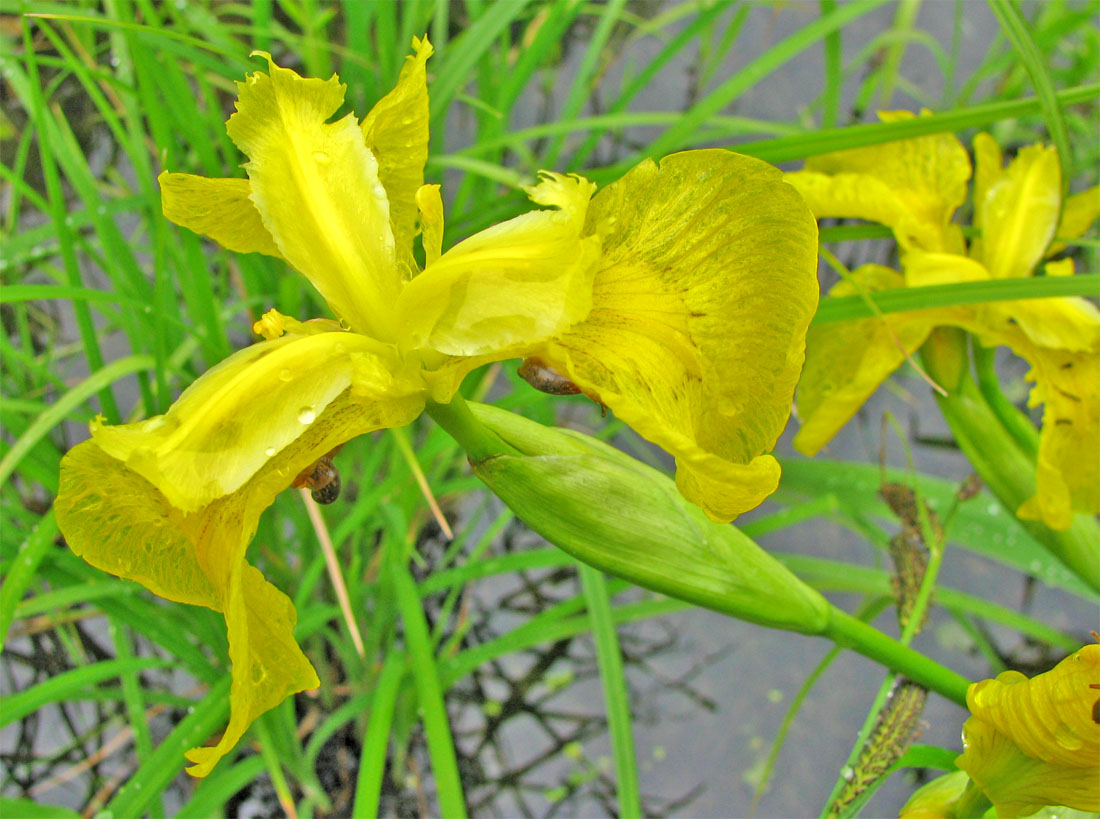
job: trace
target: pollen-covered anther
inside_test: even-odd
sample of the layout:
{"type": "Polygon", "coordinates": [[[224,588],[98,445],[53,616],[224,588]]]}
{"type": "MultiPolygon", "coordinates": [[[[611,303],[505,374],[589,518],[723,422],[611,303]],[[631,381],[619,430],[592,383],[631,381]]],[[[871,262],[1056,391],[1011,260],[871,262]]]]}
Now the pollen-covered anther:
{"type": "Polygon", "coordinates": [[[285,317],[276,310],[272,309],[263,314],[262,318],[253,324],[253,332],[261,336],[268,341],[276,339],[283,335],[286,331],[285,317]]]}

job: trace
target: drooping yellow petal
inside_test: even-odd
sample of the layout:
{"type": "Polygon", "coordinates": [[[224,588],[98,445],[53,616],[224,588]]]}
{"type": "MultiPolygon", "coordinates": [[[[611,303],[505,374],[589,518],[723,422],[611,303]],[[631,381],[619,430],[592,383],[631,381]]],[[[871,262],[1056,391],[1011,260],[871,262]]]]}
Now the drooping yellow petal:
{"type": "Polygon", "coordinates": [[[251,188],[249,180],[228,178],[214,179],[182,173],[172,173],[164,171],[158,177],[162,198],[162,210],[166,218],[199,234],[208,236],[230,250],[243,253],[256,252],[281,258],[279,249],[250,198],[251,188]]]}
{"type": "Polygon", "coordinates": [[[1030,679],[1015,671],[1004,672],[995,679],[972,684],[966,700],[973,716],[964,725],[964,753],[956,762],[981,787],[1003,817],[1024,816],[1044,805],[1061,805],[1087,811],[1100,811],[1100,725],[1093,719],[1093,709],[1099,692],[1091,686],[1100,685],[1100,645],[1089,645],[1064,660],[1050,671],[1030,679]]]}
{"type": "Polygon", "coordinates": [[[556,209],[533,211],[487,229],[451,248],[409,284],[401,295],[398,313],[405,345],[459,356],[495,355],[502,359],[529,345],[537,344],[585,317],[591,307],[591,284],[601,244],[597,236],[581,236],[594,185],[579,177],[544,173],[540,183],[528,191],[533,201],[556,209]]]}
{"type": "Polygon", "coordinates": [[[1003,174],[995,177],[981,199],[975,199],[975,226],[981,230],[980,260],[994,278],[1029,276],[1044,255],[1057,227],[1061,208],[1061,176],[1057,153],[1053,148],[1034,145],[1022,149],[1003,174]]]}
{"type": "MultiPolygon", "coordinates": [[[[808,160],[804,171],[788,174],[786,179],[800,191],[817,218],[832,217],[859,218],[890,226],[902,248],[917,248],[930,251],[962,252],[963,244],[959,229],[951,224],[952,213],[965,199],[967,182],[971,173],[970,159],[961,143],[953,134],[937,134],[826,154],[808,160]]],[[[881,112],[879,117],[888,122],[912,118],[913,113],[900,112],[881,112]]]]}
{"type": "Polygon", "coordinates": [[[164,493],[128,465],[105,451],[96,438],[76,446],[62,461],[60,489],[55,505],[59,526],[72,550],[94,566],[138,582],[167,599],[210,607],[226,615],[232,665],[231,719],[224,737],[214,748],[191,750],[192,775],[204,776],[258,715],[294,692],[318,685],[315,673],[292,637],[296,615],[288,598],[261,578],[260,574],[245,562],[245,553],[261,514],[300,472],[336,446],[357,435],[410,420],[415,399],[369,402],[354,393],[361,386],[356,382],[319,411],[317,419],[302,427],[299,435],[271,457],[237,490],[187,512],[175,505],[164,493]]]}
{"type": "MultiPolygon", "coordinates": [[[[1069,196],[1064,201],[1061,219],[1055,235],[1061,239],[1075,239],[1083,235],[1100,215],[1100,186],[1095,186],[1077,194],[1069,196]]],[[[1066,246],[1065,241],[1055,241],[1048,250],[1048,257],[1063,251],[1066,246]]]]}
{"type": "Polygon", "coordinates": [[[728,520],[760,503],[776,486],[780,467],[768,452],[786,423],[803,354],[805,329],[817,303],[815,223],[806,206],[777,170],[757,160],[719,149],[672,154],[659,162],[646,161],[603,190],[590,203],[587,231],[603,238],[603,250],[592,286],[592,310],[585,319],[548,343],[530,350],[677,459],[677,484],[683,494],[717,520],[728,520]]]}
{"type": "Polygon", "coordinates": [[[280,68],[269,59],[270,74],[254,73],[238,86],[237,112],[226,123],[231,140],[251,159],[244,166],[251,184],[251,197],[284,258],[318,289],[335,312],[354,330],[388,341],[394,338],[393,308],[401,283],[385,190],[379,179],[378,162],[368,147],[353,115],[332,123],[326,122],[344,100],[344,87],[335,76],[329,80],[303,79],[291,70],[280,68]]]}
{"type": "Polygon", "coordinates": [[[194,382],[164,415],[133,424],[95,427],[93,434],[99,446],[155,485],[175,507],[189,512],[238,489],[321,417],[332,401],[362,379],[357,370],[364,368],[376,373],[372,387],[363,393],[390,414],[380,426],[405,425],[422,410],[422,399],[415,394],[415,385],[397,381],[390,373],[395,368],[393,356],[384,346],[364,336],[345,332],[326,332],[307,336],[290,335],[252,345],[220,363],[194,382]]]}
{"type": "Polygon", "coordinates": [[[425,65],[434,50],[428,40],[413,37],[412,45],[415,54],[406,58],[395,87],[374,106],[360,125],[367,144],[378,160],[378,175],[387,195],[398,261],[405,279],[412,278],[417,269],[412,255],[412,244],[416,226],[417,210],[414,197],[424,181],[423,171],[428,155],[429,127],[429,111],[425,65]]]}
{"type": "MultiPolygon", "coordinates": [[[[933,310],[909,313],[894,313],[872,318],[818,325],[810,328],[806,342],[806,361],[796,395],[796,404],[802,425],[792,443],[797,450],[808,455],[816,454],[858,410],[878,387],[905,361],[906,354],[911,354],[922,345],[937,322],[933,310]]],[[[866,265],[852,272],[854,282],[842,281],[831,289],[829,297],[852,295],[860,291],[873,292],[903,287],[905,282],[900,273],[878,265],[866,265]]]]}

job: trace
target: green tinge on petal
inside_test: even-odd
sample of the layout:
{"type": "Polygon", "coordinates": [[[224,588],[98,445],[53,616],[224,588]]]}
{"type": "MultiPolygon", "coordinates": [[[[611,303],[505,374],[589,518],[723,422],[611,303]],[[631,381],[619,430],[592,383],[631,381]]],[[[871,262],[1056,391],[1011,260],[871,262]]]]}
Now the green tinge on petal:
{"type": "Polygon", "coordinates": [[[291,70],[280,68],[269,59],[271,74],[253,73],[238,88],[237,112],[226,123],[231,140],[251,159],[244,166],[251,182],[252,198],[283,257],[316,287],[337,315],[353,329],[383,340],[394,339],[393,307],[401,285],[386,193],[379,179],[378,164],[352,115],[330,124],[326,121],[344,101],[344,87],[335,76],[329,80],[303,79],[291,70]]]}
{"type": "Polygon", "coordinates": [[[72,550],[93,565],[139,583],[167,599],[205,606],[223,612],[228,625],[233,677],[230,724],[224,739],[215,748],[192,750],[187,756],[198,765],[190,772],[201,777],[235,744],[252,720],[291,693],[317,685],[316,675],[293,639],[295,616],[292,604],[245,562],[245,553],[261,514],[301,471],[340,444],[359,434],[412,421],[424,401],[416,396],[364,403],[350,388],[330,402],[320,415],[237,490],[189,512],[181,509],[128,464],[109,455],[95,438],[74,448],[62,460],[60,488],[55,507],[59,526],[72,550]]]}
{"type": "Polygon", "coordinates": [[[982,199],[975,199],[975,224],[982,232],[980,259],[994,278],[1021,277],[1030,275],[1044,255],[1057,227],[1061,208],[1061,175],[1057,152],[1052,148],[1034,145],[1023,148],[1004,172],[993,181],[982,199]]]}
{"type": "Polygon", "coordinates": [[[1100,645],[1092,644],[1066,658],[1052,670],[1030,679],[1015,671],[1004,672],[995,679],[973,684],[968,691],[967,703],[972,715],[964,727],[964,753],[956,763],[975,780],[997,807],[1000,816],[1025,815],[1044,805],[1063,805],[1085,811],[1100,811],[1100,728],[1093,719],[1093,706],[1098,692],[1090,686],[1100,684],[1100,645]]]}
{"type": "Polygon", "coordinates": [[[240,253],[256,252],[280,258],[281,253],[251,199],[251,185],[248,179],[219,178],[213,179],[184,173],[171,173],[166,171],[157,176],[161,190],[163,215],[170,221],[213,239],[228,249],[240,253]]]}
{"type": "Polygon", "coordinates": [[[714,519],[727,521],[754,506],[774,488],[779,468],[766,456],[786,423],[804,351],[805,330],[817,305],[816,226],[808,209],[776,169],[755,159],[720,150],[688,151],[641,164],[592,199],[586,231],[602,237],[603,251],[592,287],[592,310],[585,319],[544,346],[531,350],[642,434],[678,458],[677,485],[714,519]]]}
{"type": "MultiPolygon", "coordinates": [[[[305,336],[289,336],[258,343],[238,352],[205,373],[184,392],[166,414],[133,424],[97,427],[93,433],[99,446],[154,484],[175,507],[188,512],[236,490],[321,418],[327,406],[354,383],[357,363],[368,360],[381,377],[392,368],[384,347],[366,337],[347,332],[329,332],[305,336]]],[[[371,397],[392,399],[397,410],[393,425],[407,423],[406,388],[388,395],[379,383],[371,397]]]]}
{"type": "MultiPolygon", "coordinates": [[[[1061,219],[1055,235],[1061,239],[1075,239],[1083,235],[1100,215],[1100,186],[1095,186],[1077,194],[1067,197],[1064,201],[1061,219]]],[[[1048,250],[1047,255],[1052,256],[1062,251],[1067,246],[1063,240],[1052,244],[1048,250]]]]}
{"type": "MultiPolygon", "coordinates": [[[[816,454],[860,408],[883,381],[903,363],[906,355],[919,349],[936,323],[928,310],[915,313],[899,313],[878,317],[811,327],[807,337],[806,361],[796,395],[796,404],[802,424],[792,443],[798,451],[808,455],[816,454]]],[[[903,277],[895,271],[876,265],[866,265],[851,273],[855,283],[841,281],[830,292],[830,297],[855,294],[861,288],[868,292],[904,287],[903,277]]]]}
{"type": "Polygon", "coordinates": [[[412,244],[416,229],[417,208],[413,197],[424,182],[423,171],[428,155],[429,127],[429,109],[425,65],[434,50],[428,40],[413,37],[412,45],[415,54],[406,58],[395,87],[374,106],[361,123],[361,129],[367,144],[378,160],[378,176],[386,192],[390,208],[390,218],[398,260],[403,268],[403,279],[412,278],[417,269],[412,254],[412,244]]]}
{"type": "MultiPolygon", "coordinates": [[[[788,174],[786,179],[802,193],[816,217],[861,218],[890,226],[902,248],[917,248],[930,251],[962,252],[961,232],[949,223],[955,210],[965,200],[967,182],[972,172],[969,157],[959,140],[953,134],[936,134],[928,136],[826,154],[807,160],[805,171],[788,174]]],[[[911,118],[909,112],[882,112],[879,117],[888,122],[911,118]]]]}
{"type": "Polygon", "coordinates": [[[509,357],[560,332],[586,316],[591,305],[591,281],[599,255],[599,237],[581,235],[594,185],[579,177],[544,173],[541,183],[529,191],[534,202],[557,209],[533,211],[487,229],[459,243],[408,284],[400,299],[398,316],[407,347],[425,348],[451,355],[509,357]]]}

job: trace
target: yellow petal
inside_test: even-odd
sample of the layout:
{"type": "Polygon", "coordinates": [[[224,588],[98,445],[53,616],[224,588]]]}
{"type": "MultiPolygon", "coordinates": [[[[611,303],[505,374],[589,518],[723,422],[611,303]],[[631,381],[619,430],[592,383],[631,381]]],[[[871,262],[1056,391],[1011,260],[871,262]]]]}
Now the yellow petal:
{"type": "Polygon", "coordinates": [[[603,251],[592,287],[592,309],[586,319],[533,352],[609,408],[641,434],[677,457],[677,487],[714,519],[727,521],[756,505],[775,488],[780,468],[768,453],[786,422],[803,354],[805,329],[816,306],[816,226],[807,208],[777,170],[757,160],[718,149],[673,154],[657,164],[647,160],[593,198],[587,228],[603,238],[603,251]]]}
{"type": "Polygon", "coordinates": [[[540,183],[528,191],[535,203],[556,208],[531,212],[485,230],[451,248],[408,285],[402,294],[398,313],[407,346],[463,356],[493,354],[502,359],[546,339],[586,316],[591,305],[591,283],[599,253],[599,237],[581,235],[594,185],[579,177],[544,173],[540,183]]]}
{"type": "Polygon", "coordinates": [[[283,257],[315,286],[340,318],[355,330],[386,341],[394,338],[393,308],[402,281],[397,267],[388,201],[378,175],[378,164],[352,114],[330,124],[326,121],[344,101],[344,87],[335,76],[329,80],[303,79],[291,70],[280,68],[269,59],[270,74],[254,73],[238,86],[237,112],[227,121],[227,133],[250,160],[245,166],[251,184],[252,198],[283,257]]]}
{"type": "Polygon", "coordinates": [[[281,258],[279,250],[250,197],[251,187],[247,179],[213,179],[192,175],[164,171],[157,177],[161,190],[163,215],[171,221],[202,235],[208,236],[230,250],[243,253],[256,252],[281,258]]]}
{"type": "MultiPolygon", "coordinates": [[[[1055,235],[1061,239],[1075,239],[1083,235],[1100,215],[1100,186],[1095,186],[1080,193],[1067,197],[1064,202],[1061,219],[1055,235]]],[[[1048,251],[1048,256],[1054,255],[1062,251],[1067,245],[1064,241],[1053,242],[1048,251]]]]}
{"type": "Polygon", "coordinates": [[[422,409],[422,400],[407,382],[394,382],[392,357],[383,346],[366,337],[346,332],[326,332],[307,336],[290,335],[252,345],[220,363],[194,382],[164,415],[133,424],[95,427],[93,434],[100,447],[154,484],[175,507],[189,512],[217,498],[235,491],[313,425],[321,422],[330,403],[354,385],[363,397],[375,399],[371,411],[381,407],[388,413],[380,427],[407,424],[422,409]]]}
{"type": "Polygon", "coordinates": [[[190,773],[204,776],[257,716],[293,692],[318,685],[316,675],[292,637],[296,616],[289,599],[266,582],[244,559],[261,514],[300,472],[336,446],[357,435],[394,424],[394,410],[401,402],[364,403],[350,388],[330,402],[319,416],[234,492],[188,511],[175,506],[165,494],[127,464],[106,452],[96,438],[76,446],[62,461],[60,488],[55,507],[59,526],[72,550],[93,565],[146,586],[160,596],[221,611],[227,619],[233,677],[230,724],[222,741],[212,749],[195,749],[187,755],[196,765],[190,773]]]}
{"type": "Polygon", "coordinates": [[[982,198],[975,200],[975,224],[982,232],[980,260],[995,278],[1030,276],[1035,266],[1043,257],[1057,227],[1061,205],[1061,176],[1057,153],[1054,149],[1034,145],[1022,149],[1003,174],[996,177],[982,198]]]}
{"type": "Polygon", "coordinates": [[[1029,406],[1044,405],[1037,468],[1037,494],[1018,510],[1019,516],[1026,519],[1040,519],[1053,529],[1062,530],[1072,525],[1074,511],[1094,515],[1100,513],[1100,459],[1094,456],[1100,449],[1100,357],[1097,352],[1075,353],[1037,348],[1026,350],[1014,345],[1014,350],[1033,365],[1027,378],[1035,383],[1029,398],[1029,406]]]}
{"type": "MultiPolygon", "coordinates": [[[[959,252],[963,249],[961,234],[950,222],[955,209],[964,201],[971,168],[969,157],[959,140],[951,134],[938,134],[827,154],[809,159],[805,171],[788,174],[786,179],[802,193],[816,217],[861,218],[890,226],[902,248],[917,248],[930,251],[959,252]]],[[[885,121],[896,121],[913,117],[909,112],[884,112],[879,115],[885,121]]]]}
{"type": "Polygon", "coordinates": [[[406,58],[395,88],[380,100],[364,118],[361,127],[367,145],[378,159],[378,176],[385,189],[390,207],[390,218],[398,259],[403,269],[403,279],[412,278],[417,269],[412,256],[412,245],[416,226],[417,210],[414,197],[424,181],[423,170],[428,156],[429,112],[425,64],[434,51],[426,37],[422,40],[414,37],[412,43],[415,54],[406,58]]]}
{"type": "Polygon", "coordinates": [[[441,257],[444,222],[443,207],[439,185],[424,185],[416,191],[416,203],[419,212],[426,267],[433,264],[441,257]]]}
{"type": "Polygon", "coordinates": [[[210,773],[219,760],[234,747],[255,719],[298,691],[316,688],[321,684],[316,673],[294,638],[297,615],[291,600],[263,578],[258,570],[242,561],[231,580],[229,597],[225,612],[232,672],[230,721],[216,746],[192,748],[184,754],[193,765],[186,771],[194,777],[203,777],[210,773]]]}
{"type": "MultiPolygon", "coordinates": [[[[905,360],[906,353],[911,354],[921,346],[936,324],[933,311],[919,311],[813,326],[807,335],[806,361],[796,395],[796,404],[802,425],[793,441],[794,448],[808,455],[816,454],[858,410],[874,392],[905,360]]],[[[861,288],[868,292],[904,287],[904,279],[898,272],[876,265],[866,265],[852,272],[855,283],[842,281],[831,289],[829,296],[854,295],[861,288]]]]}
{"type": "Polygon", "coordinates": [[[964,754],[956,761],[986,793],[1002,817],[1025,815],[1044,805],[1061,805],[1087,811],[1100,811],[1100,725],[1092,717],[1100,678],[1100,644],[1083,647],[1050,671],[1030,679],[1013,670],[970,686],[966,700],[973,716],[964,725],[964,754]]]}

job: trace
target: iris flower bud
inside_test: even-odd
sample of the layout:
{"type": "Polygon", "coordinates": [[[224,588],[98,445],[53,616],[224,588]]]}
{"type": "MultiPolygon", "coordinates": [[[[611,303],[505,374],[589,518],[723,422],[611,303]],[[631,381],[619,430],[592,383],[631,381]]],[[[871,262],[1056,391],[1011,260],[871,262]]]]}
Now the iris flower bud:
{"type": "Polygon", "coordinates": [[[697,506],[684,498],[670,478],[597,440],[570,430],[547,427],[490,406],[471,404],[475,417],[522,455],[493,455],[473,462],[474,473],[532,529],[584,563],[658,592],[761,625],[809,634],[821,634],[828,624],[830,606],[824,598],[733,526],[714,523],[697,506]]]}

